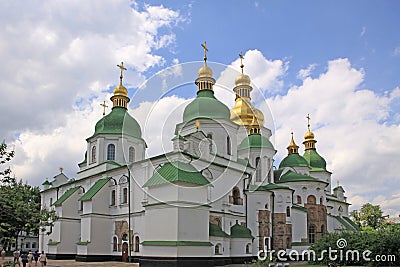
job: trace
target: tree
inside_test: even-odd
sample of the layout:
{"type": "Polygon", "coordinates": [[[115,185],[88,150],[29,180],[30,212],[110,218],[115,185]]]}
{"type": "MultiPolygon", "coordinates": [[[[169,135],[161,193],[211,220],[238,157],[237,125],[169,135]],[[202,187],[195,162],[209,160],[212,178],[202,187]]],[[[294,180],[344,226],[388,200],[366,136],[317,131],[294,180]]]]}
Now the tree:
{"type": "MultiPolygon", "coordinates": [[[[4,239],[14,239],[18,242],[18,236],[22,232],[38,234],[39,228],[46,226],[53,226],[54,222],[57,218],[55,211],[41,210],[40,188],[25,184],[20,179],[19,183],[15,178],[11,177],[11,170],[9,167],[0,172],[0,232],[4,239]]],[[[12,159],[14,152],[7,150],[7,145],[3,143],[0,148],[0,164],[4,164],[12,159]]],[[[18,248],[18,243],[16,245],[18,248]]]]}
{"type": "Polygon", "coordinates": [[[383,216],[383,213],[379,205],[373,205],[369,203],[365,203],[361,208],[360,211],[355,210],[350,212],[350,214],[353,218],[353,219],[359,226],[364,227],[370,227],[374,229],[378,229],[384,227],[386,223],[383,216]]]}

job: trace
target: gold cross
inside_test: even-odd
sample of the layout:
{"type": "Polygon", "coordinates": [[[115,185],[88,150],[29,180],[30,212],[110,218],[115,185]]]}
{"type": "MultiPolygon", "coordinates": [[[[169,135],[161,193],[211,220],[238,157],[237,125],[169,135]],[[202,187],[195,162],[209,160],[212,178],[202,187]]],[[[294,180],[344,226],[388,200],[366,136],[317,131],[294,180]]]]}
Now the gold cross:
{"type": "Polygon", "coordinates": [[[60,172],[62,173],[63,171],[63,167],[59,167],[60,172]]]}
{"type": "Polygon", "coordinates": [[[207,57],[206,52],[207,54],[208,49],[206,45],[206,41],[202,44],[200,45],[203,47],[204,51],[204,60],[206,63],[207,57]]]}
{"type": "Polygon", "coordinates": [[[308,119],[308,125],[307,125],[309,129],[310,125],[310,118],[309,113],[306,118],[308,119]]]}
{"type": "Polygon", "coordinates": [[[121,65],[118,65],[116,66],[120,68],[120,83],[122,86],[123,72],[124,70],[128,70],[124,67],[123,62],[121,62],[121,65]]]}
{"type": "Polygon", "coordinates": [[[244,66],[243,61],[244,58],[242,52],[239,53],[239,54],[241,65],[240,65],[242,73],[243,75],[243,70],[244,66]]]}
{"type": "Polygon", "coordinates": [[[108,106],[108,104],[107,106],[105,101],[101,104],[100,104],[103,108],[103,117],[105,115],[106,109],[108,106]]]}

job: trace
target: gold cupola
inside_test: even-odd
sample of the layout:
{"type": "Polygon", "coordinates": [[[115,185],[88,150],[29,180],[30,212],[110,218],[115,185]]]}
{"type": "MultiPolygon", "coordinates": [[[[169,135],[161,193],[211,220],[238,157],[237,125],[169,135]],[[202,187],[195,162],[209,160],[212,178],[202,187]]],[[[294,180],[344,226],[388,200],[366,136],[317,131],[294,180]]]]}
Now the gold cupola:
{"type": "Polygon", "coordinates": [[[257,121],[258,133],[260,128],[264,123],[264,116],[262,112],[251,104],[251,99],[250,94],[252,90],[250,77],[244,73],[243,56],[241,52],[239,55],[241,62],[241,73],[235,80],[235,86],[233,89],[236,95],[234,107],[231,110],[231,120],[235,123],[239,125],[244,125],[248,130],[250,135],[254,130],[254,121],[257,121]]]}
{"type": "Polygon", "coordinates": [[[307,117],[308,123],[307,125],[308,129],[305,135],[304,136],[305,141],[302,143],[305,145],[305,149],[315,148],[315,143],[318,142],[314,139],[314,135],[310,130],[310,117],[308,113],[307,117]]]}
{"type": "Polygon", "coordinates": [[[288,147],[287,146],[288,154],[288,155],[293,154],[298,154],[298,150],[299,146],[295,143],[294,139],[293,132],[291,132],[291,141],[288,147]]]}
{"type": "Polygon", "coordinates": [[[213,76],[213,73],[211,68],[207,66],[207,53],[208,49],[206,45],[206,42],[200,46],[202,46],[204,50],[204,63],[203,67],[200,68],[198,72],[198,77],[195,81],[195,83],[198,87],[198,91],[205,90],[213,90],[213,86],[215,83],[215,79],[211,76],[213,76]]]}
{"type": "Polygon", "coordinates": [[[128,90],[124,87],[122,83],[123,75],[123,71],[128,69],[126,69],[124,66],[122,61],[121,64],[116,66],[120,68],[120,84],[115,87],[113,92],[113,96],[110,98],[113,104],[113,108],[117,107],[121,107],[127,109],[127,104],[130,100],[128,96],[128,90]]]}

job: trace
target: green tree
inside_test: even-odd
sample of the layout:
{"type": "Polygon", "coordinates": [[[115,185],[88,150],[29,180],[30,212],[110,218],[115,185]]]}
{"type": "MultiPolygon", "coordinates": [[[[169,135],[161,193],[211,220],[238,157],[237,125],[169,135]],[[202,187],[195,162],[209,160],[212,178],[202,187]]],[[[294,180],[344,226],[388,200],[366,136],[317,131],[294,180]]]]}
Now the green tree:
{"type": "Polygon", "coordinates": [[[350,214],[353,218],[353,219],[359,226],[364,227],[367,229],[379,229],[385,227],[386,223],[383,216],[383,213],[379,205],[373,205],[369,203],[365,203],[361,208],[360,211],[354,210],[350,212],[350,214]]]}
{"type": "MultiPolygon", "coordinates": [[[[4,240],[11,239],[18,242],[18,238],[21,232],[38,234],[39,228],[46,226],[53,226],[54,222],[57,218],[55,211],[41,210],[40,188],[25,184],[21,181],[18,182],[15,178],[11,177],[11,169],[8,167],[0,172],[0,232],[4,240]]],[[[7,145],[3,143],[0,148],[0,164],[4,164],[11,160],[14,155],[14,152],[7,149],[7,145]]],[[[18,248],[18,243],[15,244],[18,248]]]]}

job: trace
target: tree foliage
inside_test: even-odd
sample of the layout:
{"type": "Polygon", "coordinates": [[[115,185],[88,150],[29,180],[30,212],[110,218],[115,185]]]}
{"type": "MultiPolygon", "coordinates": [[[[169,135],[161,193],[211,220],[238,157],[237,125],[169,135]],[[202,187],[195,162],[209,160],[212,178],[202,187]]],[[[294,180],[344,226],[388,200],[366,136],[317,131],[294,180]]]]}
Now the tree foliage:
{"type": "Polygon", "coordinates": [[[366,229],[370,228],[375,229],[379,229],[385,227],[386,223],[383,216],[383,213],[379,205],[373,205],[369,203],[365,203],[361,208],[360,211],[355,210],[350,212],[350,214],[353,218],[353,219],[359,226],[364,228],[366,229]]]}
{"type": "MultiPolygon", "coordinates": [[[[8,167],[0,172],[0,233],[4,239],[14,239],[17,243],[19,234],[22,232],[37,234],[39,229],[44,226],[52,226],[57,217],[55,211],[41,210],[40,189],[17,180],[11,176],[11,169],[8,167]]],[[[7,149],[7,145],[3,143],[0,149],[0,164],[4,164],[12,159],[14,152],[7,149]]]]}

